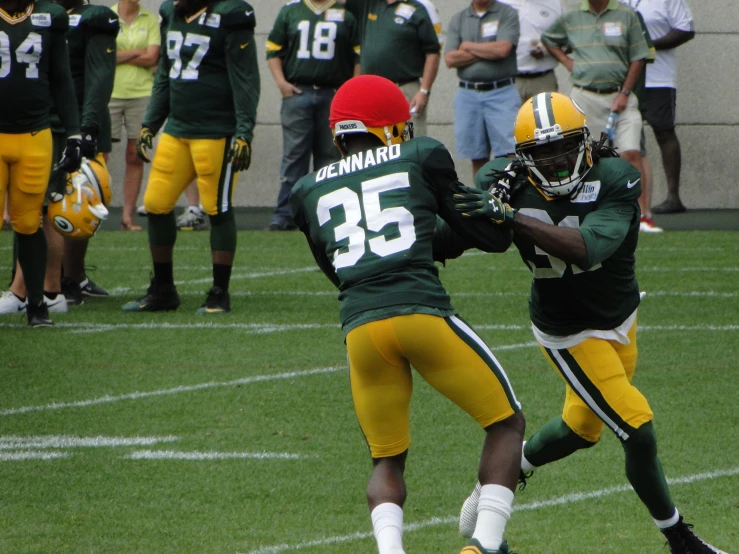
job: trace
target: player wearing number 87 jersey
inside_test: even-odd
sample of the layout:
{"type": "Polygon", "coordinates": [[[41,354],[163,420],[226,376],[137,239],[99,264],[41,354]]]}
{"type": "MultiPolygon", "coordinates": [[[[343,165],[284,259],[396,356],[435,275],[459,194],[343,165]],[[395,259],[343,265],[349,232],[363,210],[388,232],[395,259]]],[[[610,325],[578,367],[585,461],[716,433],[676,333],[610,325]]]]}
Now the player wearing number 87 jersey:
{"type": "Polygon", "coordinates": [[[272,216],[269,230],[295,230],[288,201],[292,187],[299,178],[309,173],[312,155],[314,171],[338,160],[338,154],[332,143],[332,137],[328,122],[330,104],[336,89],[359,71],[359,28],[354,16],[333,0],[294,0],[281,9],[269,34],[266,45],[268,65],[283,98],[280,114],[283,134],[283,155],[277,206],[272,216]]]}
{"type": "Polygon", "coordinates": [[[479,234],[475,223],[469,226],[453,208],[452,195],[459,185],[450,153],[439,141],[425,137],[412,140],[409,105],[399,87],[378,75],[351,78],[338,91],[332,103],[330,121],[343,159],[301,179],[294,187],[290,200],[295,222],[304,233],[318,265],[339,290],[340,314],[348,352],[352,395],[357,416],[370,449],[374,470],[366,492],[380,554],[402,552],[402,507],[405,501],[404,468],[410,442],[409,409],[412,387],[411,366],[435,388],[472,416],[487,431],[479,471],[485,497],[481,504],[479,542],[489,552],[508,552],[502,535],[508,519],[519,469],[521,443],[525,422],[507,376],[487,346],[457,314],[441,282],[432,256],[432,240],[438,215],[466,238],[489,252],[500,248],[498,237],[479,234]]]}
{"type": "MultiPolygon", "coordinates": [[[[653,414],[645,397],[632,383],[637,359],[637,308],[641,297],[635,275],[635,253],[639,232],[640,173],[612,150],[593,147],[584,114],[569,97],[556,93],[541,93],[526,101],[518,113],[514,130],[518,163],[511,166],[509,158],[498,158],[483,166],[476,178],[478,189],[458,194],[458,210],[481,220],[493,219],[489,234],[509,233],[533,278],[529,305],[534,334],[546,359],[565,382],[566,394],[562,414],[549,421],[523,444],[522,470],[526,472],[597,444],[605,425],[621,440],[625,454],[627,479],[668,541],[672,554],[700,554],[721,552],[700,540],[683,521],[671,498],[657,451],[657,443],[652,424],[653,414]]],[[[468,535],[474,522],[477,504],[473,495],[465,504],[460,518],[460,531],[468,535]]],[[[442,229],[437,236],[449,238],[449,234],[442,229]]]]}
{"type": "Polygon", "coordinates": [[[0,118],[0,209],[7,195],[9,212],[18,247],[18,260],[23,271],[28,299],[26,309],[30,325],[51,325],[43,293],[46,258],[46,240],[40,227],[42,206],[52,166],[52,143],[50,113],[53,104],[62,117],[62,124],[69,138],[60,165],[69,172],[79,168],[80,159],[79,148],[80,140],[79,115],[69,63],[65,34],[69,25],[68,16],[62,7],[46,2],[35,3],[24,0],[0,0],[0,118]]]}
{"type": "Polygon", "coordinates": [[[177,230],[173,209],[178,198],[195,176],[204,210],[210,215],[213,285],[198,314],[222,314],[231,311],[228,289],[236,246],[236,228],[232,204],[236,172],[248,169],[251,159],[251,144],[260,89],[254,34],[255,20],[253,7],[241,0],[166,0],[161,7],[163,47],[150,101],[137,145],[139,155],[147,161],[153,137],[167,120],[154,158],[144,199],[149,225],[149,240],[154,266],[154,278],[145,296],[123,306],[124,311],[155,311],[177,309],[179,302],[173,279],[172,256],[177,230]]]}

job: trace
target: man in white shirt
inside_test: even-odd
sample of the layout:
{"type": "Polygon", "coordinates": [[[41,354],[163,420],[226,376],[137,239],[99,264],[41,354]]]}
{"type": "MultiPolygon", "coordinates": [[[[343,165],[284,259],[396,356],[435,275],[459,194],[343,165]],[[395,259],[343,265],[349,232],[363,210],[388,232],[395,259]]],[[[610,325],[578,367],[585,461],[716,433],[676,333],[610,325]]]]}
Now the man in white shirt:
{"type": "Polygon", "coordinates": [[[676,96],[676,48],[694,37],[694,21],[685,0],[628,0],[628,4],[642,15],[657,53],[654,63],[647,66],[645,88],[640,100],[642,114],[653,130],[661,151],[663,165],[667,181],[667,197],[664,202],[652,208],[652,212],[657,214],[681,213],[686,210],[680,199],[679,194],[681,163],[681,149],[675,130],[676,96]]]}
{"type": "Polygon", "coordinates": [[[550,55],[547,49],[541,44],[540,37],[542,33],[554,23],[562,12],[561,0],[500,0],[518,11],[520,26],[520,36],[516,51],[518,72],[516,78],[516,85],[523,102],[540,93],[558,91],[558,84],[553,70],[559,62],[550,55]]]}

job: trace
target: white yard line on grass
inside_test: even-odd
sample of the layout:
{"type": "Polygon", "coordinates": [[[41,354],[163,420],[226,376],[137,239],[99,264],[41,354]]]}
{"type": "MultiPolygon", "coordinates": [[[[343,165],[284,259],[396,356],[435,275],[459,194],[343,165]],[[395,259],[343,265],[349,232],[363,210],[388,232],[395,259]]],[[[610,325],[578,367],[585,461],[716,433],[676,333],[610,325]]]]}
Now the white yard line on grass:
{"type": "MultiPolygon", "coordinates": [[[[525,511],[576,503],[586,500],[599,498],[633,490],[630,485],[623,485],[592,491],[568,494],[562,496],[536,502],[514,505],[514,511],[525,511]]],[[[373,537],[373,532],[359,532],[351,534],[330,537],[293,544],[283,544],[263,547],[249,552],[248,554],[276,554],[282,552],[300,550],[312,547],[348,543],[373,537]]],[[[706,480],[714,480],[719,478],[739,475],[739,467],[690,475],[667,480],[670,485],[681,485],[706,480]]],[[[409,532],[435,526],[457,524],[458,516],[432,518],[421,522],[407,524],[403,526],[403,532],[409,532]]]]}
{"type": "Polygon", "coordinates": [[[142,446],[149,446],[164,442],[176,442],[180,438],[175,436],[149,437],[110,437],[106,436],[82,437],[59,435],[50,435],[48,436],[0,436],[0,450],[33,449],[58,448],[101,447],[142,446]]]}
{"type": "Polygon", "coordinates": [[[278,380],[283,380],[322,374],[334,373],[346,369],[342,366],[317,368],[301,371],[296,371],[273,374],[260,375],[222,382],[210,382],[144,392],[137,392],[115,396],[109,395],[97,398],[72,402],[64,402],[42,405],[20,407],[0,410],[0,416],[7,416],[33,412],[71,408],[85,407],[118,402],[126,400],[133,400],[210,389],[236,386],[278,380]]]}
{"type": "Polygon", "coordinates": [[[263,452],[199,452],[169,451],[143,450],[131,453],[125,458],[137,460],[141,459],[152,460],[173,460],[202,461],[232,459],[275,459],[294,460],[308,458],[314,456],[306,456],[298,454],[263,452]]]}
{"type": "Polygon", "coordinates": [[[50,460],[66,458],[72,455],[71,453],[59,452],[37,451],[17,451],[15,452],[0,452],[0,461],[14,461],[37,460],[50,460]]]}

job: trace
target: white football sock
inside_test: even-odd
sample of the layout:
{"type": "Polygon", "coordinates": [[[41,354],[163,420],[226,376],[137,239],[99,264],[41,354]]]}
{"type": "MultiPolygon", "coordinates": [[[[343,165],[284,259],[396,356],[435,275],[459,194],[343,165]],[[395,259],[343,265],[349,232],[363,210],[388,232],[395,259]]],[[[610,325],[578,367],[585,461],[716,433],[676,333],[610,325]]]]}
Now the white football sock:
{"type": "Polygon", "coordinates": [[[511,514],[514,492],[502,485],[482,485],[478,508],[478,515],[477,522],[473,537],[478,540],[483,548],[491,550],[498,550],[503,540],[504,531],[511,514]]]}
{"type": "Polygon", "coordinates": [[[535,466],[529,462],[526,458],[524,454],[524,449],[526,442],[527,441],[523,441],[522,447],[522,451],[521,468],[524,472],[530,472],[535,470],[537,466],[535,466]]]}
{"type": "Polygon", "coordinates": [[[659,529],[665,529],[674,525],[679,521],[679,513],[676,507],[673,517],[666,520],[660,520],[654,519],[655,523],[659,529]]]}
{"type": "Polygon", "coordinates": [[[378,545],[379,554],[404,554],[402,542],[403,512],[401,507],[392,503],[384,503],[377,506],[372,510],[371,515],[375,537],[378,545]]]}

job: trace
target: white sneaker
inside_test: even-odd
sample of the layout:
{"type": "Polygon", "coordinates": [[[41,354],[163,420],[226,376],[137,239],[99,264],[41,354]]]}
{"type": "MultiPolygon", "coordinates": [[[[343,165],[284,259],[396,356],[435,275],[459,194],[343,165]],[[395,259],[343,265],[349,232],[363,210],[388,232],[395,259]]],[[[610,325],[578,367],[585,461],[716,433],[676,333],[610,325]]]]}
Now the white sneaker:
{"type": "Polygon", "coordinates": [[[20,300],[15,294],[10,291],[4,291],[0,297],[0,314],[22,314],[26,313],[27,300],[20,300]]]}
{"type": "Polygon", "coordinates": [[[48,297],[44,294],[44,300],[47,305],[49,312],[60,313],[64,313],[68,312],[68,304],[65,296],[60,292],[53,300],[48,297]]]}
{"type": "Polygon", "coordinates": [[[208,224],[205,217],[205,213],[196,207],[189,207],[177,218],[176,223],[178,229],[183,230],[192,230],[196,231],[208,229],[208,224]]]}
{"type": "Polygon", "coordinates": [[[640,232],[651,233],[662,233],[663,229],[655,225],[651,217],[642,216],[640,222],[640,232]]]}

